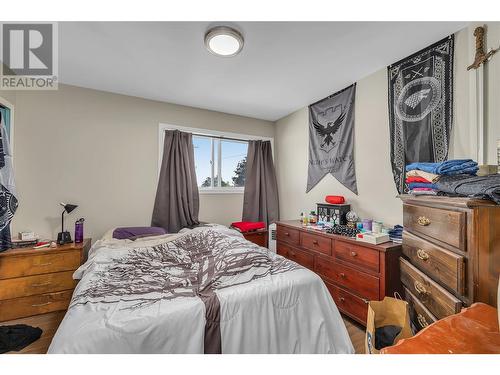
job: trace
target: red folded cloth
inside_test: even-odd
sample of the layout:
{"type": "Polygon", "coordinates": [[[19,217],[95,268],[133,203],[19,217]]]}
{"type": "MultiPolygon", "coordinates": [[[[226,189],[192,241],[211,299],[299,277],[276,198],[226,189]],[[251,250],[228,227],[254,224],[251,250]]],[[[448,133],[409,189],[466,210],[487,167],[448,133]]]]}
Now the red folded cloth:
{"type": "Polygon", "coordinates": [[[345,198],[342,196],[327,195],[325,198],[325,201],[330,204],[344,204],[345,202],[345,198]]]}
{"type": "Polygon", "coordinates": [[[231,227],[235,228],[241,232],[243,233],[265,228],[265,223],[263,222],[235,222],[231,224],[231,227]]]}
{"type": "Polygon", "coordinates": [[[418,176],[410,176],[406,178],[406,182],[408,183],[419,182],[426,183],[430,183],[432,182],[422,177],[418,176]]]}

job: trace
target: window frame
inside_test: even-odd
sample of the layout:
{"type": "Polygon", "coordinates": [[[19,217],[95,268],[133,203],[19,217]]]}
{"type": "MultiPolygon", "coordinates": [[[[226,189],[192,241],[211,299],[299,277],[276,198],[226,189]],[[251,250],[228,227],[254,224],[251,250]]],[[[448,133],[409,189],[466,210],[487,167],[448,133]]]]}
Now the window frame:
{"type": "MultiPolygon", "coordinates": [[[[271,146],[273,158],[274,160],[274,138],[238,133],[229,132],[200,128],[196,128],[171,124],[161,123],[159,124],[158,163],[157,171],[159,176],[163,154],[163,147],[165,131],[168,130],[178,130],[191,133],[196,136],[212,138],[216,137],[221,139],[228,138],[229,141],[233,140],[245,142],[252,140],[262,140],[271,142],[271,146]]],[[[244,187],[198,187],[200,195],[209,194],[244,194],[244,187]]],[[[216,169],[221,167],[220,160],[219,160],[218,165],[213,167],[213,176],[217,175],[216,169]]],[[[222,142],[218,142],[220,148],[222,146],[222,142]]],[[[212,155],[212,161],[214,158],[212,155]]]]}

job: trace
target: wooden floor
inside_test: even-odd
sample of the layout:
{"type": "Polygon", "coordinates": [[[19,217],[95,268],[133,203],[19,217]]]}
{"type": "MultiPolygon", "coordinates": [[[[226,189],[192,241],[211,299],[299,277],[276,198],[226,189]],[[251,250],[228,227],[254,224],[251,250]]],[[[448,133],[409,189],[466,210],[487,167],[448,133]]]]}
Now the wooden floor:
{"type": "Polygon", "coordinates": [[[16,351],[8,352],[8,354],[45,354],[60,323],[65,315],[66,311],[58,311],[37,316],[1,322],[0,324],[3,325],[24,324],[40,328],[44,331],[39,339],[20,351],[16,351]]]}
{"type": "MultiPolygon", "coordinates": [[[[7,354],[42,354],[46,353],[48,348],[57,329],[64,316],[65,311],[60,311],[37,316],[14,320],[0,323],[1,325],[24,324],[41,328],[43,331],[41,338],[32,344],[17,352],[10,352],[7,354]]],[[[363,326],[344,315],[342,315],[345,324],[354,347],[356,354],[364,354],[365,350],[364,348],[365,330],[363,326]]]]}
{"type": "Polygon", "coordinates": [[[342,315],[345,324],[355,350],[355,354],[365,354],[365,327],[356,322],[348,317],[344,315],[342,315]]]}

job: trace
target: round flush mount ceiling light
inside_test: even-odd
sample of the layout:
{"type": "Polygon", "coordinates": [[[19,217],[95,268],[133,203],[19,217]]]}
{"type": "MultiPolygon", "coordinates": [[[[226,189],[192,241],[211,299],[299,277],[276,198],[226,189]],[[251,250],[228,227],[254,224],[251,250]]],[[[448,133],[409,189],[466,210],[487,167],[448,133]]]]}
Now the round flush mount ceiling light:
{"type": "Polygon", "coordinates": [[[205,45],[209,52],[218,56],[227,57],[232,57],[237,55],[242,50],[244,42],[242,35],[235,29],[225,26],[218,26],[208,30],[205,36],[205,45]]]}

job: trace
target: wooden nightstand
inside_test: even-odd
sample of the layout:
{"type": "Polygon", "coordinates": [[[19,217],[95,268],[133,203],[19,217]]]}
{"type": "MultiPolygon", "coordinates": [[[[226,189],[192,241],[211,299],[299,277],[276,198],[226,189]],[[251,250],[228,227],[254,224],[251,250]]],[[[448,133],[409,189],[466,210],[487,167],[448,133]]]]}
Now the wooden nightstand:
{"type": "Polygon", "coordinates": [[[259,230],[250,232],[242,233],[245,239],[258,245],[267,248],[268,244],[268,231],[265,229],[261,229],[263,230],[259,230]]]}
{"type": "Polygon", "coordinates": [[[67,310],[76,282],[72,277],[73,272],[80,266],[87,256],[91,243],[91,239],[85,239],[83,243],[77,244],[72,243],[51,248],[34,249],[30,248],[23,248],[13,249],[0,253],[0,320],[4,325],[6,321],[57,311],[67,310]]]}

